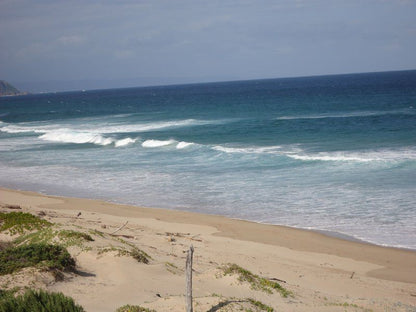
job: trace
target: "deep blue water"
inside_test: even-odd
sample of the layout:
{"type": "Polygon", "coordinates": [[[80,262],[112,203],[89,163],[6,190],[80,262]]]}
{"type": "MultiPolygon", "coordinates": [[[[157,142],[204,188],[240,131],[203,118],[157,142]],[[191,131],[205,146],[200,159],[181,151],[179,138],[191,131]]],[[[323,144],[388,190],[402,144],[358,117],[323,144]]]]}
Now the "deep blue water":
{"type": "Polygon", "coordinates": [[[416,71],[395,72],[233,82],[43,94],[0,98],[0,185],[52,194],[105,199],[117,202],[219,214],[261,222],[338,232],[375,243],[416,249],[416,71]]]}

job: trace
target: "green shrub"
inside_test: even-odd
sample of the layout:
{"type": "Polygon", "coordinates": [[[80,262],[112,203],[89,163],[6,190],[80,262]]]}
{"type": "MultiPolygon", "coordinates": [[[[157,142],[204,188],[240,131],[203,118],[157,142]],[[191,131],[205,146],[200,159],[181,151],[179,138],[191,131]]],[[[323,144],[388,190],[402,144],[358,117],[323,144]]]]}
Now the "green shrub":
{"type": "Polygon", "coordinates": [[[33,232],[22,235],[18,237],[14,240],[14,244],[17,245],[41,244],[39,243],[47,244],[52,243],[52,241],[55,236],[55,231],[51,228],[53,227],[46,227],[33,232]]]}
{"type": "Polygon", "coordinates": [[[46,226],[50,226],[52,224],[47,221],[28,213],[19,212],[15,212],[5,213],[0,212],[0,231],[4,231],[7,230],[13,235],[18,233],[22,233],[26,230],[30,231],[33,230],[38,230],[46,226]]]}
{"type": "Polygon", "coordinates": [[[67,247],[74,246],[83,247],[85,242],[95,241],[89,234],[72,230],[54,230],[53,227],[47,227],[34,232],[29,233],[18,237],[14,241],[16,245],[29,244],[37,244],[41,243],[48,244],[58,244],[62,246],[67,247]]]}
{"type": "Polygon", "coordinates": [[[156,312],[156,311],[151,309],[145,308],[135,305],[126,305],[117,309],[116,312],[156,312]]]}
{"type": "Polygon", "coordinates": [[[49,269],[62,270],[73,270],[75,266],[75,260],[73,259],[65,248],[60,246],[47,244],[32,244],[28,245],[14,247],[10,247],[0,251],[0,275],[10,274],[20,269],[41,264],[45,266],[49,269]]]}
{"type": "Polygon", "coordinates": [[[0,241],[0,251],[8,248],[12,246],[13,244],[10,242],[8,242],[0,241]]]}
{"type": "Polygon", "coordinates": [[[7,300],[9,298],[14,297],[14,295],[15,291],[13,290],[6,290],[0,289],[0,302],[4,300],[7,300]]]}
{"type": "Polygon", "coordinates": [[[25,294],[17,297],[7,295],[7,296],[0,297],[0,312],[71,312],[84,312],[83,308],[75,303],[73,299],[65,296],[61,293],[50,293],[40,290],[38,291],[28,290],[25,294]]]}

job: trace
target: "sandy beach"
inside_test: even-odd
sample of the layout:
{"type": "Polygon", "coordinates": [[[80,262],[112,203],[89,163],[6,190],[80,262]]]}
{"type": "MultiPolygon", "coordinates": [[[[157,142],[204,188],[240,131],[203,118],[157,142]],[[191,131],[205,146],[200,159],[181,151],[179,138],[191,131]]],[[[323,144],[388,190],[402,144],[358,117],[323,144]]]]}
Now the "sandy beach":
{"type": "MultiPolygon", "coordinates": [[[[260,224],[217,216],[169,210],[121,205],[95,200],[47,196],[35,193],[0,188],[0,208],[2,212],[14,211],[9,205],[18,205],[21,211],[38,215],[64,229],[73,229],[90,234],[94,240],[81,245],[67,248],[76,261],[78,273],[67,274],[63,281],[55,281],[45,273],[25,270],[9,276],[0,276],[0,287],[4,289],[16,286],[27,286],[62,292],[71,297],[88,311],[114,311],[125,304],[138,305],[158,311],[185,311],[185,265],[186,253],[191,244],[195,248],[193,286],[195,311],[231,311],[248,308],[250,298],[274,308],[275,311],[416,311],[416,252],[408,250],[382,247],[364,243],[348,241],[314,232],[286,227],[260,224]],[[276,281],[291,294],[286,297],[275,291],[263,291],[238,278],[235,274],[225,275],[223,267],[232,263],[270,281],[276,281]],[[147,265],[117,251],[127,246],[138,248],[151,256],[147,265]]],[[[1,232],[0,240],[13,240],[12,236],[1,232]]]]}

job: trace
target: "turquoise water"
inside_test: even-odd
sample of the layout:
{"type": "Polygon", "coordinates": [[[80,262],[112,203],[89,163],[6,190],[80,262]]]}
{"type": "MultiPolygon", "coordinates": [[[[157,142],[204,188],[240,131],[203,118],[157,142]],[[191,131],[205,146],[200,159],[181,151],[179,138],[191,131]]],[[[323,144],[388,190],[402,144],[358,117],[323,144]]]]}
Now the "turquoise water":
{"type": "Polygon", "coordinates": [[[20,97],[0,98],[0,185],[50,194],[105,199],[117,202],[217,214],[260,222],[337,232],[378,244],[416,249],[416,71],[394,72],[249,81],[29,95],[20,97]]]}

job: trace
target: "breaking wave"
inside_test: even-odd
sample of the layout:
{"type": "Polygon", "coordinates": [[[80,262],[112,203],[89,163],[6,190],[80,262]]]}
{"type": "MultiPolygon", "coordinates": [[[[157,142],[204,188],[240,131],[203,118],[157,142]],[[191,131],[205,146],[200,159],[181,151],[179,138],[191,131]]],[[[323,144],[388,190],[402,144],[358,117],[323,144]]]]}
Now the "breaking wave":
{"type": "Polygon", "coordinates": [[[83,144],[88,143],[105,146],[114,143],[114,139],[105,137],[101,135],[87,132],[79,132],[67,129],[62,129],[55,131],[51,131],[39,136],[40,139],[54,142],[69,143],[83,144]]]}
{"type": "Polygon", "coordinates": [[[22,133],[46,133],[51,130],[64,130],[74,128],[78,131],[88,132],[98,134],[114,134],[121,133],[140,132],[164,130],[164,129],[196,126],[212,124],[219,124],[227,122],[227,120],[207,120],[186,119],[182,120],[178,120],[154,122],[134,123],[126,124],[102,122],[93,125],[85,126],[85,124],[89,124],[83,120],[75,120],[71,123],[43,125],[34,125],[31,123],[9,124],[1,122],[0,125],[0,131],[13,134],[22,133]]]}
{"type": "Polygon", "coordinates": [[[177,149],[183,149],[193,145],[195,145],[195,143],[187,142],[181,141],[183,142],[179,142],[176,146],[177,149]]]}
{"type": "Polygon", "coordinates": [[[265,154],[288,157],[295,160],[311,162],[312,161],[335,162],[359,162],[363,163],[372,162],[391,162],[416,161],[416,149],[412,148],[404,148],[395,150],[391,149],[368,150],[356,151],[345,151],[323,152],[308,152],[302,149],[297,145],[257,147],[229,147],[217,145],[212,147],[212,149],[218,151],[229,154],[237,153],[242,154],[265,154]]]}
{"type": "Polygon", "coordinates": [[[193,126],[203,125],[216,123],[218,121],[209,121],[190,119],[185,120],[167,121],[147,123],[135,124],[124,124],[104,126],[102,127],[98,126],[90,130],[102,133],[118,133],[141,132],[162,130],[170,128],[188,127],[193,126]]]}
{"type": "Polygon", "coordinates": [[[125,139],[121,139],[115,142],[115,147],[120,147],[129,145],[135,143],[137,140],[138,139],[126,138],[125,139]]]}
{"type": "Polygon", "coordinates": [[[117,140],[113,138],[102,136],[104,135],[88,132],[76,131],[69,129],[61,129],[54,131],[50,131],[39,136],[38,138],[46,141],[62,143],[83,144],[93,144],[103,146],[114,144],[115,147],[121,147],[129,145],[135,143],[138,139],[133,139],[129,137],[117,140]]]}
{"type": "Polygon", "coordinates": [[[142,147],[148,148],[152,148],[161,147],[169,145],[176,143],[176,141],[174,140],[156,140],[150,139],[152,140],[147,140],[142,143],[142,147]]]}
{"type": "Polygon", "coordinates": [[[344,162],[360,162],[364,163],[373,162],[391,162],[416,161],[416,150],[412,149],[405,149],[393,150],[381,149],[379,150],[374,150],[351,152],[340,152],[342,151],[334,152],[306,153],[292,153],[285,154],[289,157],[297,160],[306,161],[321,161],[344,162]]]}

